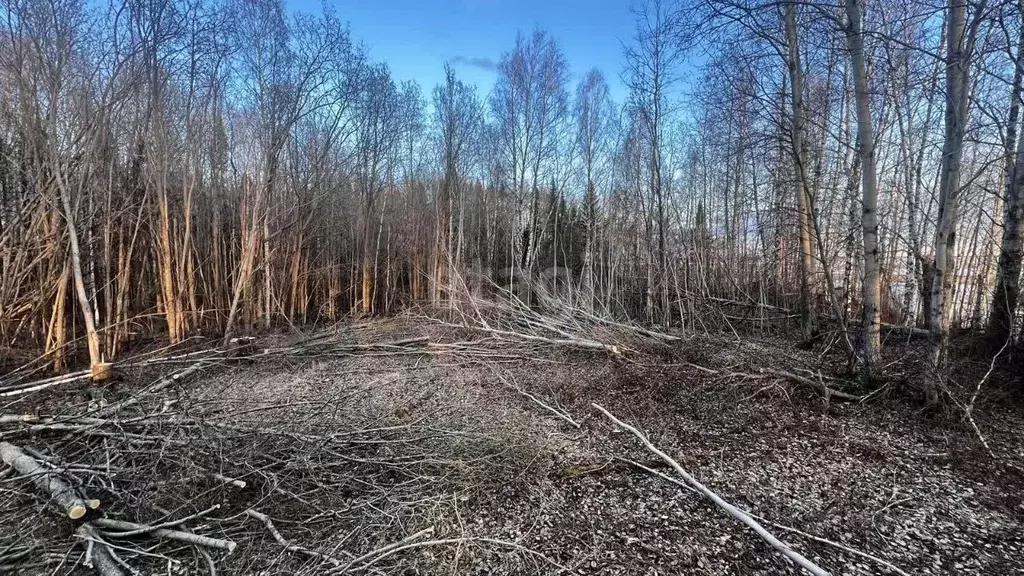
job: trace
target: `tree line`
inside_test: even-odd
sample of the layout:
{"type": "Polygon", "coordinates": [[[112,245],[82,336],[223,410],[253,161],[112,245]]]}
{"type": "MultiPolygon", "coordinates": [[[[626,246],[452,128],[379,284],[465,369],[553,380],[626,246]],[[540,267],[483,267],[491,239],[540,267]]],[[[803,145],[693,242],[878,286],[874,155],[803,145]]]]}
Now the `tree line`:
{"type": "Polygon", "coordinates": [[[929,332],[929,359],[937,369],[947,360],[950,329],[972,329],[1000,351],[1011,347],[1018,332],[1024,138],[1020,138],[1024,32],[1021,0],[774,2],[755,0],[647,0],[634,9],[635,34],[623,42],[622,78],[628,97],[615,103],[603,71],[572,71],[556,37],[541,29],[517,35],[498,63],[495,84],[485,90],[464,82],[446,65],[444,82],[428,89],[394,78],[386,63],[376,62],[337,12],[288,13],[280,0],[2,0],[0,35],[0,338],[5,346],[37,347],[58,370],[84,349],[93,363],[115,359],[136,334],[163,333],[173,343],[200,333],[229,338],[245,330],[336,319],[345,313],[385,314],[416,303],[441,307],[498,275],[535,281],[550,269],[571,305],[602,314],[691,329],[731,322],[737,308],[762,321],[793,318],[808,341],[828,331],[867,380],[877,377],[883,324],[929,332]]]}

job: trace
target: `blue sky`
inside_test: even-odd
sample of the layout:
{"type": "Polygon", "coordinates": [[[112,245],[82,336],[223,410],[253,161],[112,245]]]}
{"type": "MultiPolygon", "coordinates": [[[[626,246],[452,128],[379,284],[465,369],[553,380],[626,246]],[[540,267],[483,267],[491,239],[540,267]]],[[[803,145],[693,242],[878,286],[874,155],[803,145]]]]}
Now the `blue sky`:
{"type": "MultiPolygon", "coordinates": [[[[442,80],[444,62],[451,63],[460,79],[477,85],[481,97],[488,96],[495,79],[494,65],[503,53],[511,49],[518,30],[528,33],[538,26],[544,28],[556,38],[567,56],[573,76],[570,92],[575,89],[575,83],[590,69],[596,67],[603,72],[611,88],[613,98],[621,103],[626,95],[619,77],[623,65],[622,44],[630,39],[634,27],[628,0],[323,0],[337,11],[338,17],[350,23],[353,36],[367,45],[374,60],[387,62],[396,80],[412,79],[420,84],[425,97],[429,98],[433,87],[442,80]]],[[[290,9],[311,12],[320,10],[320,0],[285,0],[290,9]]]]}

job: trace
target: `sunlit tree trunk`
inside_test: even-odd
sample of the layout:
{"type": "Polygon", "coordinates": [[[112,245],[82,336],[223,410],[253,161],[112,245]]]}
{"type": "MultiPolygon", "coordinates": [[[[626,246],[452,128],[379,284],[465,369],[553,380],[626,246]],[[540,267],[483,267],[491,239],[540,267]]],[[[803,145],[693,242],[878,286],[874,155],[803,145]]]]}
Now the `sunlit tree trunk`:
{"type": "Polygon", "coordinates": [[[784,22],[786,32],[788,53],[787,63],[791,89],[791,116],[790,120],[793,162],[795,167],[794,184],[795,194],[797,198],[800,253],[799,268],[801,326],[805,340],[811,339],[817,331],[817,321],[812,299],[810,278],[814,272],[811,231],[810,199],[808,197],[806,167],[803,138],[804,129],[803,124],[805,113],[803,101],[803,76],[798,39],[795,2],[786,2],[784,22]]]}
{"type": "Polygon", "coordinates": [[[64,179],[65,175],[57,174],[56,179],[67,229],[71,273],[86,334],[87,347],[91,364],[96,365],[103,362],[100,339],[94,322],[95,314],[91,298],[87,291],[83,271],[82,255],[76,218],[76,211],[70,196],[67,183],[64,179]]]}
{"type": "MultiPolygon", "coordinates": [[[[955,284],[955,258],[958,200],[961,189],[961,165],[965,126],[967,120],[969,100],[969,75],[975,40],[980,26],[986,2],[982,0],[974,7],[975,15],[970,28],[966,24],[967,4],[964,0],[949,0],[946,19],[946,75],[945,128],[939,184],[939,211],[934,240],[934,254],[930,309],[931,361],[934,366],[940,366],[945,356],[948,343],[951,302],[949,298],[955,284]]],[[[930,402],[936,401],[937,397],[933,389],[928,392],[930,402]]]]}
{"type": "Polygon", "coordinates": [[[864,267],[862,286],[862,366],[865,379],[869,381],[876,376],[880,352],[880,298],[878,232],[878,200],[874,129],[870,106],[870,95],[867,78],[862,30],[862,11],[861,0],[846,0],[847,27],[846,34],[852,68],[856,107],[858,146],[862,178],[862,207],[861,224],[863,233],[864,267]]]}

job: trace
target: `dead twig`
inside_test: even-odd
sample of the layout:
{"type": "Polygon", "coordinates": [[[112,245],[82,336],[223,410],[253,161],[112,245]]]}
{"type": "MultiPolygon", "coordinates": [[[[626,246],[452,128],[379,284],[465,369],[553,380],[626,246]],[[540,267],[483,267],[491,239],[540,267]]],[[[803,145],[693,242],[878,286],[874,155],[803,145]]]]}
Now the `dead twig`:
{"type": "Polygon", "coordinates": [[[145,525],[126,521],[104,518],[99,518],[92,521],[95,526],[103,528],[124,531],[126,532],[104,532],[108,537],[115,538],[126,537],[138,535],[151,535],[159,538],[178,541],[192,545],[226,550],[230,555],[238,545],[233,541],[202,536],[192,533],[145,525]]]}
{"type": "MultiPolygon", "coordinates": [[[[125,528],[126,532],[122,532],[109,534],[113,537],[129,537],[154,532],[161,529],[175,527],[194,519],[200,518],[220,508],[219,503],[205,510],[180,519],[161,523],[154,525],[146,525],[138,524],[139,528],[125,528]]],[[[104,523],[109,523],[114,522],[125,525],[134,523],[113,520],[101,519],[94,523],[102,527],[104,523]]],[[[103,526],[107,528],[113,526],[103,526]]]]}
{"type": "MultiPolygon", "coordinates": [[[[877,563],[892,572],[901,576],[910,576],[909,574],[893,564],[885,560],[872,555],[849,547],[843,544],[810,534],[795,528],[774,522],[756,514],[747,512],[751,517],[770,524],[774,527],[799,535],[823,544],[829,545],[877,563]]],[[[635,461],[624,459],[619,459],[636,467],[692,492],[699,493],[696,489],[685,483],[635,461]]]]}
{"type": "Polygon", "coordinates": [[[86,550],[83,563],[88,567],[92,567],[102,576],[124,576],[124,572],[114,559],[108,546],[102,539],[95,528],[89,523],[85,523],[76,530],[75,534],[83,540],[86,550]]]}
{"type": "Polygon", "coordinates": [[[969,402],[966,407],[963,407],[964,414],[975,433],[990,456],[995,459],[995,454],[978,426],[973,416],[973,411],[975,404],[984,384],[994,371],[998,359],[1007,348],[1012,340],[1011,338],[1007,338],[1000,350],[994,355],[990,362],[989,368],[977,384],[969,402]]]}
{"type": "MultiPolygon", "coordinates": [[[[181,370],[168,375],[162,378],[142,391],[151,394],[155,394],[199,371],[207,366],[207,359],[204,358],[181,370]]],[[[119,402],[111,404],[96,411],[95,416],[100,417],[110,416],[124,409],[135,405],[139,403],[141,399],[141,395],[136,395],[119,402]]]]}
{"type": "Polygon", "coordinates": [[[762,372],[786,378],[806,385],[817,391],[828,400],[833,398],[852,402],[859,402],[865,399],[864,397],[833,389],[822,382],[791,373],[786,371],[774,369],[763,369],[762,372]]]}
{"type": "Polygon", "coordinates": [[[39,381],[26,383],[19,385],[14,385],[0,389],[0,397],[13,397],[38,391],[53,387],[62,384],[87,380],[91,377],[89,371],[81,371],[65,375],[45,379],[39,381]]]}
{"type": "Polygon", "coordinates": [[[325,561],[337,567],[341,567],[341,561],[337,558],[294,544],[289,541],[277,530],[269,516],[252,509],[246,509],[245,514],[263,523],[266,528],[271,534],[275,541],[289,551],[299,553],[325,561]]]}
{"type": "Polygon", "coordinates": [[[636,428],[621,421],[605,409],[596,403],[592,403],[593,407],[601,412],[619,427],[631,433],[650,451],[658,456],[668,464],[693,487],[740,522],[748,526],[766,542],[784,556],[803,568],[813,576],[830,576],[828,572],[810,561],[776,538],[748,514],[723,499],[698,481],[684,469],[673,459],[655,446],[636,428]]]}
{"type": "Polygon", "coordinates": [[[329,574],[337,574],[362,571],[389,556],[410,549],[451,544],[462,544],[470,542],[480,542],[509,547],[537,557],[564,571],[565,567],[557,563],[540,553],[515,543],[486,537],[465,537],[418,541],[415,541],[433,532],[433,528],[428,528],[412,535],[400,541],[375,550],[362,556],[341,569],[329,571],[329,574]],[[357,562],[367,560],[361,566],[353,567],[357,562]]]}
{"type": "Polygon", "coordinates": [[[538,405],[579,430],[581,425],[570,417],[567,413],[546,404],[530,393],[524,390],[513,382],[509,382],[506,378],[496,371],[495,373],[502,382],[520,394],[526,397],[538,405]]]}
{"type": "MultiPolygon", "coordinates": [[[[354,566],[377,556],[379,556],[378,560],[405,547],[411,542],[433,533],[434,527],[429,527],[405,538],[397,542],[376,549],[354,559],[344,566],[336,570],[332,570],[331,573],[345,573],[351,570],[354,566]]],[[[366,568],[369,564],[360,568],[361,569],[366,568]]]]}

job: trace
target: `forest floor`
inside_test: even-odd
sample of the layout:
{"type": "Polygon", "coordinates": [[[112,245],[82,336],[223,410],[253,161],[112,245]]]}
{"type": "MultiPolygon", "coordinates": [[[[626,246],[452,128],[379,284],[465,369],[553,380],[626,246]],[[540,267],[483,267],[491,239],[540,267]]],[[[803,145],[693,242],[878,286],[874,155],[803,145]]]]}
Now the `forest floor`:
{"type": "MultiPolygon", "coordinates": [[[[254,358],[238,361],[218,359],[175,381],[158,378],[190,364],[157,363],[128,372],[98,400],[79,382],[1,400],[2,414],[92,414],[93,420],[60,417],[0,426],[1,439],[21,447],[104,503],[96,514],[155,527],[175,518],[189,520],[172,527],[238,544],[233,552],[107,530],[104,539],[129,573],[292,574],[800,574],[796,567],[709,500],[660,476],[680,477],[592,406],[594,402],[645,433],[648,439],[720,497],[760,518],[766,530],[832,574],[1024,574],[1024,402],[1001,391],[1008,374],[994,374],[981,392],[973,414],[994,458],[955,408],[935,415],[900,393],[860,403],[828,401],[812,389],[769,372],[823,366],[813,351],[796,350],[787,340],[698,337],[634,348],[621,355],[503,339],[407,317],[341,326],[312,337],[267,337],[256,341],[254,358]]],[[[38,490],[8,470],[0,475],[0,569],[28,574],[85,573],[83,563],[103,564],[75,535],[75,523],[54,513],[38,490]]],[[[987,366],[961,368],[967,398],[987,366]]],[[[917,374],[892,350],[892,373],[917,374]]]]}

